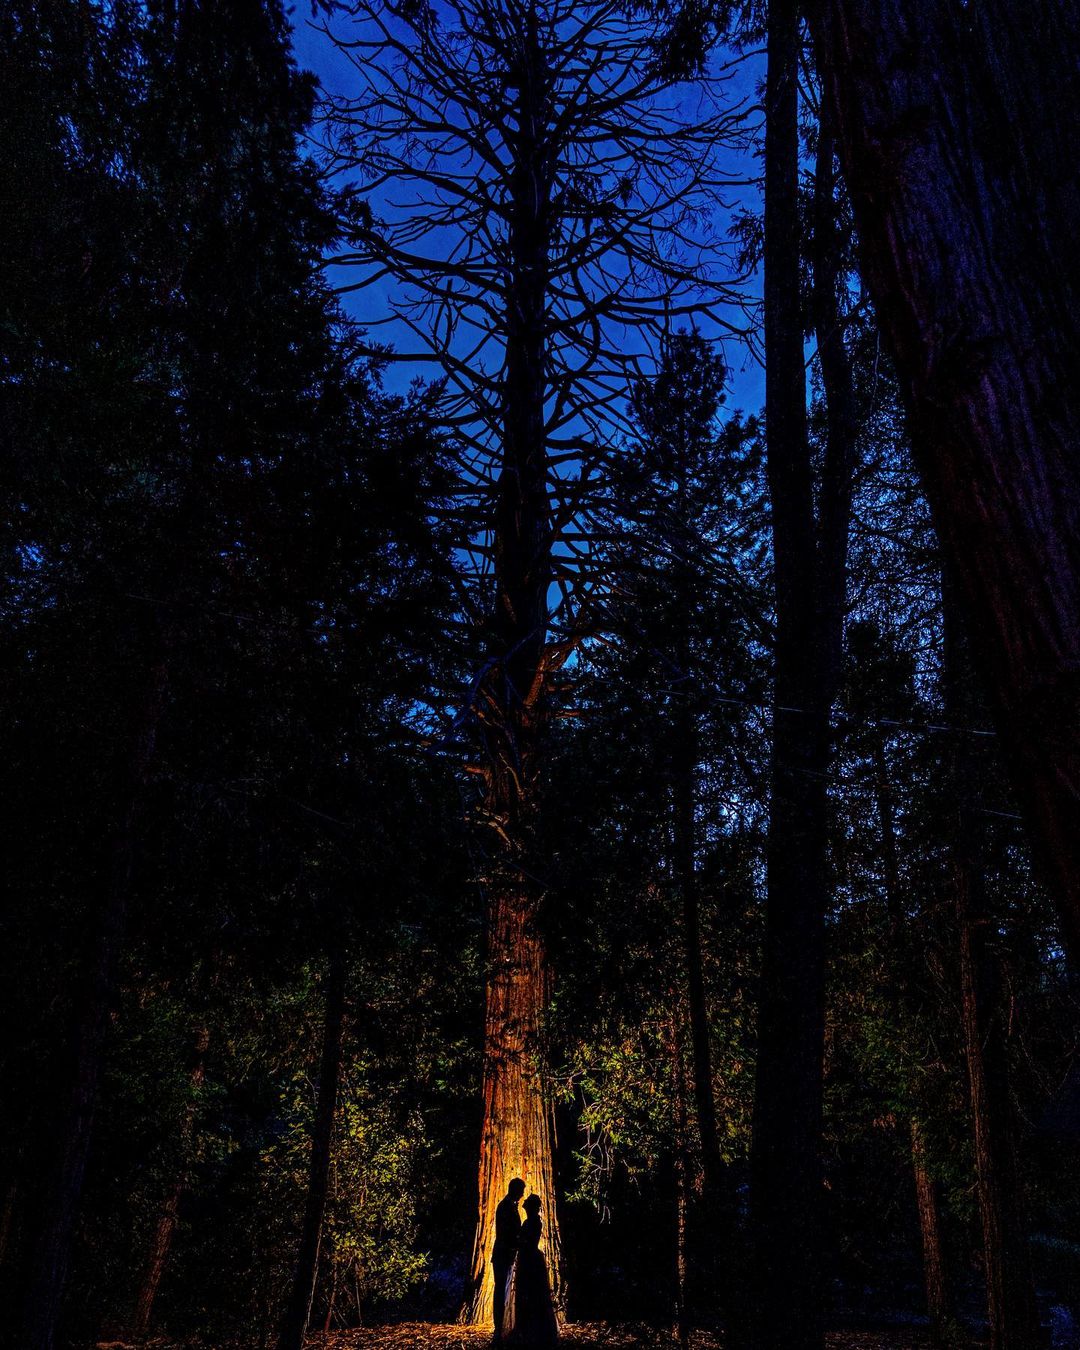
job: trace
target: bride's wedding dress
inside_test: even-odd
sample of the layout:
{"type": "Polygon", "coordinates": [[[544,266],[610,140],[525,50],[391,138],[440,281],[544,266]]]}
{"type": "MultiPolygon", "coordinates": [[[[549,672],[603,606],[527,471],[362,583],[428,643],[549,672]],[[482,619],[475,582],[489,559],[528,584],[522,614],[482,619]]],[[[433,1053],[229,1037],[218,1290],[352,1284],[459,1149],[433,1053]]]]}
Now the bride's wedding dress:
{"type": "Polygon", "coordinates": [[[542,1223],[538,1212],[533,1212],[525,1219],[520,1231],[517,1257],[513,1268],[507,1302],[507,1344],[532,1350],[546,1350],[557,1345],[558,1330],[545,1257],[539,1249],[542,1223]]]}

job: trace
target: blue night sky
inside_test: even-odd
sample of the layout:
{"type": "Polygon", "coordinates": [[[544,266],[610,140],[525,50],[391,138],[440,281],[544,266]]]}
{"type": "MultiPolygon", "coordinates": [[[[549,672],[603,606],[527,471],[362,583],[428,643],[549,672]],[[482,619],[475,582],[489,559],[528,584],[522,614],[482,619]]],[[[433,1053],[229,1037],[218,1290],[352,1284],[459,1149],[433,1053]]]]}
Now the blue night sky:
{"type": "MultiPolygon", "coordinates": [[[[306,6],[293,12],[293,43],[299,65],[315,73],[323,90],[330,94],[348,94],[354,91],[356,74],[349,59],[341,53],[323,30],[324,17],[311,21],[306,6]]],[[[730,372],[728,408],[757,411],[764,401],[764,373],[758,358],[739,342],[729,339],[722,344],[730,372]]],[[[345,294],[342,299],[346,309],[360,319],[374,321],[384,317],[388,307],[385,301],[394,284],[387,280],[362,291],[345,294]]],[[[436,375],[436,368],[407,362],[391,366],[387,374],[387,385],[401,390],[418,375],[436,375]]],[[[763,60],[751,56],[739,73],[737,87],[740,96],[753,100],[756,82],[763,76],[763,60]]],[[[409,344],[407,334],[391,323],[377,328],[373,335],[380,341],[406,348],[409,344]]],[[[725,166],[733,172],[748,177],[756,172],[756,164],[748,158],[725,166]]],[[[330,268],[330,276],[344,285],[356,279],[344,269],[330,268]]],[[[756,210],[759,200],[755,189],[742,193],[741,203],[756,210]]],[[[348,32],[349,18],[338,14],[330,20],[331,26],[348,32]]],[[[760,278],[754,278],[750,285],[751,297],[758,298],[760,278]]]]}

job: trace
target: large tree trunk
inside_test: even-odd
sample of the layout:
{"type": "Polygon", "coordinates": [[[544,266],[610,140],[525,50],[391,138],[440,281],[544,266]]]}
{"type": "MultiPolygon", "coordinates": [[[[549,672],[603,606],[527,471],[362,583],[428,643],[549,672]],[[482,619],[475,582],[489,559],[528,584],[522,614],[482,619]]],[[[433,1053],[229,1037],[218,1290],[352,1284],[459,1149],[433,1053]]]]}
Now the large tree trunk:
{"type": "Polygon", "coordinates": [[[178,1144],[181,1159],[177,1174],[154,1227],[146,1268],[136,1301],[132,1325],[134,1335],[145,1336],[149,1328],[154,1305],[168,1258],[179,1217],[179,1208],[188,1184],[191,1149],[198,1106],[198,1094],[204,1078],[205,1058],[209,1043],[209,1028],[202,1026],[197,1029],[192,1046],[188,1085],[189,1095],[180,1124],[178,1144]]]}
{"type": "Polygon", "coordinates": [[[542,1081],[541,1018],[549,997],[550,979],[543,943],[535,928],[533,896],[501,893],[493,898],[489,921],[489,970],[485,1027],[483,1102],[484,1117],[479,1177],[480,1209],[472,1260],[472,1296],[467,1312],[471,1322],[487,1325],[492,1321],[493,1274],[491,1265],[495,1211],[511,1180],[520,1176],[529,1191],[541,1196],[544,1228],[542,1243],[557,1294],[560,1265],[553,1167],[552,1114],[542,1081]]]}
{"type": "Polygon", "coordinates": [[[134,715],[122,803],[110,851],[109,871],[95,932],[92,955],[76,1005],[67,1114],[57,1139],[55,1164],[45,1184],[39,1235],[25,1292],[22,1345],[28,1350],[53,1350],[59,1321],[92,1135],[111,1004],[115,992],[116,974],[128,917],[139,812],[153,756],[156,736],[165,700],[167,673],[163,657],[150,664],[143,693],[134,715]]]}
{"type": "Polygon", "coordinates": [[[482,734],[483,815],[491,843],[487,878],[487,967],[478,1215],[465,1317],[478,1325],[492,1322],[494,1214],[509,1181],[518,1175],[541,1198],[545,1251],[557,1301],[561,1292],[561,1268],[554,1182],[552,1112],[543,1074],[542,1027],[553,984],[539,919],[543,889],[532,844],[538,808],[538,779],[546,711],[548,592],[552,574],[545,401],[548,385],[546,317],[552,171],[549,145],[550,80],[533,13],[528,12],[514,47],[512,78],[518,95],[517,127],[511,138],[510,276],[507,299],[502,462],[498,481],[493,538],[496,592],[487,672],[476,711],[482,734]]]}
{"type": "MultiPolygon", "coordinates": [[[[985,853],[985,817],[980,814],[980,764],[969,737],[960,737],[953,759],[952,776],[956,808],[951,863],[951,879],[960,944],[961,1008],[968,1075],[978,1198],[981,1221],[991,1350],[1034,1350],[1041,1342],[1015,1148],[1007,1036],[998,962],[988,936],[997,929],[987,906],[984,879],[985,853]]],[[[944,676],[946,707],[951,722],[968,726],[979,717],[974,672],[967,638],[956,608],[953,585],[944,584],[944,676]]]]}
{"type": "Polygon", "coordinates": [[[331,952],[325,984],[323,1040],[320,1063],[318,1095],[314,1119],[305,1208],[294,1274],[278,1340],[278,1350],[302,1350],[309,1320],[318,1267],[320,1244],[329,1183],[333,1134],[341,1064],[347,977],[347,962],[343,945],[339,941],[331,952]]]}
{"type": "Polygon", "coordinates": [[[859,226],[864,273],[904,391],[924,485],[942,544],[968,603],[1012,772],[1059,906],[1062,925],[1074,959],[1080,958],[1080,498],[1080,253],[1074,240],[1080,200],[1080,4],[1073,0],[819,0],[811,8],[819,61],[841,135],[844,167],[859,226]]]}
{"type": "Polygon", "coordinates": [[[773,0],[769,20],[765,147],[765,320],[767,465],[772,511],[776,604],[776,635],[770,813],[767,847],[768,889],[751,1162],[751,1207],[754,1269],[748,1325],[760,1350],[819,1350],[823,1337],[820,1263],[823,1243],[820,1145],[824,1038],[825,923],[829,890],[827,859],[827,775],[831,758],[830,713],[840,661],[854,434],[850,373],[839,319],[832,219],[832,144],[819,165],[824,205],[818,235],[816,321],[830,427],[816,514],[807,421],[800,280],[798,86],[800,43],[798,8],[791,0],[773,0]]]}

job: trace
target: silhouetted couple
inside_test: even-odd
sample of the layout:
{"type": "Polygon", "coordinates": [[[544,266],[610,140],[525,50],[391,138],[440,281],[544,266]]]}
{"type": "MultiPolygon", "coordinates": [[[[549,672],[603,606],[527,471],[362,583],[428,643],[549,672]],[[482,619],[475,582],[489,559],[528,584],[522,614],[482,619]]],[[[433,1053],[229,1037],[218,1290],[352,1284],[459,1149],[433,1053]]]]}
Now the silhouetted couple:
{"type": "Polygon", "coordinates": [[[545,1350],[557,1344],[558,1331],[545,1258],[539,1247],[542,1230],[540,1197],[534,1194],[524,1200],[525,1219],[523,1223],[517,1210],[526,1189],[523,1181],[515,1179],[509,1183],[507,1193],[496,1209],[493,1254],[495,1343],[545,1350]]]}

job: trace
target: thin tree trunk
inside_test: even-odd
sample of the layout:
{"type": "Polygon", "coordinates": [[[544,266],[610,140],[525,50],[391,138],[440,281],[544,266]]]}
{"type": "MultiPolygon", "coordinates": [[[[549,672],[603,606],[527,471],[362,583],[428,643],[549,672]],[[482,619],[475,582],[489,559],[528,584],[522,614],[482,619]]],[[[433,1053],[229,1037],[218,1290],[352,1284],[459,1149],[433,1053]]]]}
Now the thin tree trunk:
{"type": "Polygon", "coordinates": [[[205,1058],[209,1043],[209,1028],[202,1026],[196,1031],[192,1048],[188,1086],[188,1100],[181,1120],[178,1141],[181,1160],[175,1181],[155,1225],[145,1272],[136,1301],[132,1327],[135,1335],[142,1336],[148,1332],[154,1306],[178,1222],[180,1204],[189,1182],[190,1156],[198,1107],[198,1094],[204,1079],[205,1058]]]}
{"type": "Polygon", "coordinates": [[[954,1319],[949,1292],[943,1244],[940,1205],[940,1186],[927,1168],[922,1127],[918,1118],[913,1116],[910,1121],[911,1153],[922,1248],[925,1293],[930,1326],[931,1345],[944,1348],[954,1319]]]}
{"type": "MultiPolygon", "coordinates": [[[[914,1114],[910,1120],[911,1154],[923,1258],[924,1284],[932,1344],[936,1347],[945,1346],[954,1315],[945,1266],[940,1207],[940,1187],[927,1168],[922,1124],[914,1114]]],[[[896,839],[893,797],[886,756],[884,734],[874,737],[872,753],[875,771],[875,788],[882,840],[882,869],[887,911],[894,942],[905,920],[900,884],[900,867],[896,839]]],[[[895,972],[886,987],[893,987],[899,1018],[903,989],[896,986],[895,972]]],[[[887,979],[890,973],[883,970],[880,978],[887,979]]]]}
{"type": "Polygon", "coordinates": [[[1073,960],[1080,960],[1080,499],[1080,379],[1080,254],[1075,241],[1080,194],[1080,4],[1073,0],[817,0],[810,8],[819,62],[840,132],[845,174],[855,209],[866,279],[908,408],[921,475],[942,547],[965,596],[1010,767],[1055,897],[1073,960]]]}
{"type": "MultiPolygon", "coordinates": [[[[696,721],[691,706],[681,702],[674,727],[673,778],[673,847],[676,881],[681,900],[683,966],[686,974],[686,1011],[689,1024],[694,1103],[702,1154],[703,1210],[708,1225],[703,1256],[708,1265],[707,1287],[715,1291],[717,1305],[730,1325],[739,1317],[736,1293],[737,1280],[732,1275],[736,1240],[736,1200],[721,1154],[714,1094],[708,1011],[704,977],[698,878],[696,863],[696,774],[699,757],[696,721]]],[[[683,652],[682,670],[691,669],[688,654],[683,652]]]]}
{"type": "Polygon", "coordinates": [[[1033,1350],[1042,1345],[1029,1254],[1021,1210],[1019,1181],[1012,1126],[1006,1043],[997,996],[997,971],[986,944],[986,917],[979,915],[979,883],[969,864],[960,861],[955,868],[954,883],[961,939],[962,1009],[973,1128],[978,1197],[981,1220],[991,1350],[1033,1350]]]}
{"type": "Polygon", "coordinates": [[[483,814],[492,844],[486,881],[487,947],[482,1127],[478,1176],[478,1211],[464,1319],[480,1325],[492,1322],[494,1214],[509,1181],[518,1175],[541,1198],[544,1248],[557,1304],[561,1297],[561,1264],[554,1178],[552,1113],[543,1070],[542,1029],[553,979],[538,918],[543,889],[532,844],[539,807],[538,780],[546,715],[548,592],[552,574],[545,401],[548,385],[546,314],[551,216],[550,78],[533,11],[525,11],[514,43],[512,76],[518,96],[517,126],[511,138],[509,247],[510,270],[504,386],[504,438],[493,534],[496,591],[488,665],[476,710],[482,736],[483,814]]]}
{"type": "Polygon", "coordinates": [[[40,1232],[25,1293],[22,1345],[28,1350],[53,1350],[59,1321],[92,1135],[110,1008],[115,991],[116,973],[128,917],[139,813],[165,700],[167,673],[163,657],[151,665],[133,724],[123,804],[112,843],[107,886],[97,922],[93,953],[78,1001],[67,1115],[58,1139],[56,1163],[45,1187],[40,1232]]]}
{"type": "MultiPolygon", "coordinates": [[[[977,814],[979,769],[969,738],[960,738],[953,767],[956,807],[951,873],[960,944],[961,1007],[969,1085],[978,1199],[982,1226],[990,1350],[1035,1350],[1041,1342],[1015,1149],[1006,1029],[1004,1025],[998,963],[987,939],[994,926],[986,904],[983,873],[984,827],[977,814]]],[[[969,649],[956,610],[953,587],[943,586],[945,621],[945,688],[948,716],[958,725],[970,724],[977,711],[969,649]]]]}
{"type": "Polygon", "coordinates": [[[687,979],[687,1008],[691,1037],[694,1097],[701,1144],[705,1186],[710,1195],[718,1198],[722,1192],[723,1167],[719,1143],[712,1077],[712,1066],[702,953],[699,892],[696,863],[696,800],[695,777],[698,759],[697,742],[692,710],[681,705],[676,726],[673,783],[674,821],[673,837],[678,884],[682,902],[683,954],[687,979]]]}
{"type": "Polygon", "coordinates": [[[669,1051],[672,1060],[674,1121],[673,1171],[675,1186],[675,1330],[676,1338],[682,1350],[686,1350],[690,1342],[690,1319],[688,1301],[688,1234],[690,1179],[687,1100],[681,1037],[677,1026],[673,1021],[669,1033],[669,1051]]]}
{"type": "Polygon", "coordinates": [[[776,614],[776,637],[766,927],[761,990],[751,1172],[754,1277],[748,1314],[752,1340],[763,1350],[819,1350],[823,1342],[821,1125],[824,1040],[825,921],[829,890],[827,862],[827,776],[831,759],[830,713],[840,664],[854,436],[850,373],[839,320],[832,204],[832,143],[821,162],[815,321],[829,413],[830,429],[816,514],[807,423],[800,283],[798,73],[801,44],[798,7],[794,0],[772,0],[769,15],[765,140],[765,312],[767,465],[772,509],[776,614]]]}
{"type": "Polygon", "coordinates": [[[347,975],[347,963],[344,946],[339,941],[331,951],[325,984],[324,1027],[317,1102],[313,1126],[306,1201],[294,1276],[277,1344],[278,1350],[302,1350],[309,1320],[317,1273],[322,1229],[329,1184],[332,1145],[341,1063],[347,975]]]}

